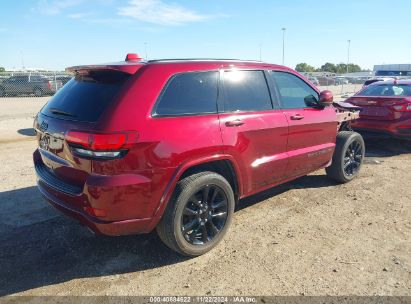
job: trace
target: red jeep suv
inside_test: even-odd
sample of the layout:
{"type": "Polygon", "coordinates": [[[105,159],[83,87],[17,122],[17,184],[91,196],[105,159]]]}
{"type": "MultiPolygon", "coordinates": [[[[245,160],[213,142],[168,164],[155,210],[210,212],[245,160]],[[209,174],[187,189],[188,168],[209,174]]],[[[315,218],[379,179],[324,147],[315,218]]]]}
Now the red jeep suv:
{"type": "Polygon", "coordinates": [[[359,134],[348,131],[339,132],[344,124],[337,118],[345,112],[332,103],[332,94],[328,90],[321,93],[303,77],[286,67],[258,62],[231,60],[162,60],[144,61],[134,54],[129,54],[124,62],[100,65],[77,66],[69,68],[75,75],[39,112],[34,122],[39,146],[33,155],[39,190],[48,202],[69,216],[78,220],[97,233],[114,236],[149,232],[156,228],[161,239],[172,249],[184,255],[195,256],[205,253],[221,240],[229,227],[235,206],[240,199],[328,166],[327,173],[339,182],[347,182],[358,174],[364,154],[364,142],[359,134]]]}

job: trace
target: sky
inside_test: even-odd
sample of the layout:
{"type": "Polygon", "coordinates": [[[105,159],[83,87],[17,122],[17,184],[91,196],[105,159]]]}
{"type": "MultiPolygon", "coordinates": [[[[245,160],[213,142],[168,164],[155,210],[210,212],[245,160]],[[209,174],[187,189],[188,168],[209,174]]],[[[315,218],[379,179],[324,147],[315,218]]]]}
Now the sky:
{"type": "Polygon", "coordinates": [[[247,0],[210,0],[204,1],[170,0],[0,0],[0,67],[13,68],[25,67],[58,70],[75,65],[110,62],[124,60],[126,53],[137,53],[150,59],[171,58],[230,58],[259,60],[261,51],[261,59],[266,62],[282,64],[283,32],[285,27],[285,65],[294,68],[297,63],[305,62],[318,68],[326,62],[346,63],[348,59],[348,40],[350,40],[350,63],[358,64],[363,68],[373,68],[374,64],[411,63],[411,24],[410,20],[411,0],[384,1],[380,0],[346,0],[342,1],[300,0],[247,0]]]}

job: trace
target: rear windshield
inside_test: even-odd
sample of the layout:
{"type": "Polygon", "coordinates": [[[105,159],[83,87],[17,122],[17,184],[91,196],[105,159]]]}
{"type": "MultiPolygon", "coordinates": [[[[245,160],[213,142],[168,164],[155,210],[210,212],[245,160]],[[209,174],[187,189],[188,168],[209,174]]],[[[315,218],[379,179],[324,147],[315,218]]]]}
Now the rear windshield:
{"type": "Polygon", "coordinates": [[[78,75],[72,79],[64,86],[60,89],[41,111],[45,115],[64,119],[88,122],[96,122],[107,108],[115,99],[117,95],[130,75],[125,73],[113,71],[91,71],[86,75],[78,75]]]}
{"type": "Polygon", "coordinates": [[[391,84],[382,84],[378,85],[371,85],[365,88],[365,89],[358,93],[358,95],[363,96],[411,96],[411,85],[391,84]]]}

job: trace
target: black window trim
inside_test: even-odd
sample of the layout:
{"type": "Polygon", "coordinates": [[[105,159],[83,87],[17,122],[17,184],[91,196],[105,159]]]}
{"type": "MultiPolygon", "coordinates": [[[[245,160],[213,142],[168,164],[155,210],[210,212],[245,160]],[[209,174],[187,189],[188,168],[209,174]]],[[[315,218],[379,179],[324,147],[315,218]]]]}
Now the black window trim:
{"type": "Polygon", "coordinates": [[[180,117],[195,116],[199,116],[218,115],[218,102],[220,94],[220,76],[219,69],[213,69],[209,70],[200,70],[184,71],[175,73],[170,76],[163,87],[152,108],[151,114],[151,118],[167,118],[180,117]],[[207,72],[214,72],[218,73],[217,80],[217,89],[216,108],[216,112],[194,113],[169,114],[160,114],[156,113],[157,107],[163,96],[168,87],[173,80],[175,78],[180,75],[184,74],[195,73],[205,73],[207,72]]]}
{"type": "Polygon", "coordinates": [[[274,110],[280,110],[282,109],[281,104],[281,97],[279,93],[278,88],[271,74],[273,70],[264,70],[269,89],[273,107],[274,110]]]}
{"type": "Polygon", "coordinates": [[[220,113],[224,114],[225,113],[237,113],[235,114],[250,113],[263,112],[275,110],[279,110],[281,108],[274,106],[273,97],[270,88],[269,81],[266,74],[267,70],[268,69],[260,68],[236,68],[234,69],[224,68],[220,70],[220,82],[222,94],[221,93],[222,97],[221,100],[219,97],[219,106],[218,108],[220,113]],[[229,111],[225,109],[226,103],[227,103],[225,89],[226,91],[226,88],[224,82],[223,77],[221,77],[222,73],[228,72],[232,72],[230,71],[255,71],[262,72],[264,76],[267,89],[269,93],[270,101],[271,105],[271,109],[263,110],[258,110],[236,111],[229,111]]]}
{"type": "MultiPolygon", "coordinates": [[[[273,76],[274,75],[270,75],[271,80],[275,88],[276,93],[278,96],[278,100],[280,108],[280,109],[285,110],[301,109],[305,109],[308,108],[312,109],[315,107],[306,106],[302,108],[284,108],[283,103],[279,89],[278,85],[273,76]]],[[[310,84],[302,78],[295,74],[288,71],[280,70],[272,70],[272,68],[269,72],[269,73],[278,72],[289,74],[294,76],[298,78],[306,84],[314,91],[317,93],[317,102],[319,99],[319,94],[317,90],[310,84]]]]}

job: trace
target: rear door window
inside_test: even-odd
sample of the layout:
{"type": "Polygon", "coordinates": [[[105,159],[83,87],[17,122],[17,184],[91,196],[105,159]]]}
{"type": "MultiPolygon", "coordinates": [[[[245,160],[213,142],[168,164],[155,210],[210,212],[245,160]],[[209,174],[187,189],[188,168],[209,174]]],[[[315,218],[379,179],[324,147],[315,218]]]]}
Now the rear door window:
{"type": "Polygon", "coordinates": [[[224,71],[223,75],[224,91],[225,96],[224,101],[224,112],[260,111],[269,110],[273,108],[269,91],[265,76],[263,71],[251,70],[232,70],[230,71],[224,71]]]}
{"type": "Polygon", "coordinates": [[[78,75],[72,79],[64,86],[60,89],[41,111],[45,115],[64,119],[88,122],[96,122],[107,108],[113,103],[127,80],[129,79],[130,75],[126,73],[115,71],[91,71],[85,75],[78,75]]]}
{"type": "Polygon", "coordinates": [[[318,93],[310,86],[303,80],[295,75],[290,73],[274,71],[270,73],[276,85],[279,96],[280,94],[281,105],[283,109],[287,109],[304,108],[309,107],[310,104],[316,103],[319,99],[318,93]]]}
{"type": "Polygon", "coordinates": [[[154,111],[154,115],[167,116],[188,115],[192,115],[212,113],[217,113],[218,79],[218,71],[208,71],[206,72],[195,72],[183,73],[173,76],[166,86],[161,95],[154,111]]]}

